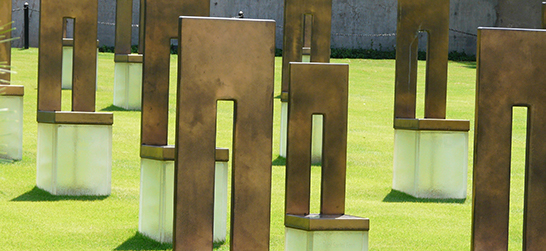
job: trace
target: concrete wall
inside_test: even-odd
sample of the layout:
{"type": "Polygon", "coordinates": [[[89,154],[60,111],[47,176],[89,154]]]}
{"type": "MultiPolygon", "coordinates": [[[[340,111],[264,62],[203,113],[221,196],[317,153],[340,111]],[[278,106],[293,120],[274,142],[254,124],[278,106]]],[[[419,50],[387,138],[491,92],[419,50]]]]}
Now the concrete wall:
{"type": "MultiPolygon", "coordinates": [[[[451,0],[450,35],[450,51],[456,51],[474,54],[476,49],[476,33],[479,26],[540,28],[541,22],[541,0],[451,0]]],[[[397,9],[397,0],[337,0],[333,3],[332,26],[332,48],[371,48],[387,50],[394,50],[396,29],[397,9]]],[[[247,18],[273,19],[277,21],[277,37],[276,44],[277,48],[282,48],[283,5],[285,0],[211,0],[211,16],[220,17],[234,17],[241,9],[247,18]]],[[[30,6],[30,43],[31,47],[37,47],[38,41],[39,0],[12,0],[13,4],[13,19],[17,29],[12,35],[22,37],[23,27],[23,2],[28,1],[30,6]]],[[[114,46],[115,0],[99,0],[99,28],[98,35],[101,45],[114,46]]],[[[134,0],[133,24],[138,24],[139,0],[134,0]]],[[[133,44],[138,44],[138,27],[134,26],[133,31],[133,44]]],[[[22,40],[12,42],[15,47],[22,47],[22,40]]],[[[425,49],[425,43],[420,43],[420,48],[425,49]]]]}

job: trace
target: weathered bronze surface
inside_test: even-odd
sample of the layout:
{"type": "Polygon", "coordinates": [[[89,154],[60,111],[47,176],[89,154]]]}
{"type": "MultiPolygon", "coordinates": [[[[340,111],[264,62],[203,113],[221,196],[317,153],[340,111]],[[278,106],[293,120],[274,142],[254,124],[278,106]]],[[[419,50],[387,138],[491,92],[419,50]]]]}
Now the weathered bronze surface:
{"type": "MultiPolygon", "coordinates": [[[[74,46],[74,39],[72,38],[63,38],[62,42],[63,46],[74,46]]],[[[96,42],[97,48],[99,45],[99,40],[97,40],[97,44],[96,42]]]]}
{"type": "MultiPolygon", "coordinates": [[[[175,147],[172,145],[163,146],[159,146],[141,145],[141,157],[151,159],[166,161],[175,161],[175,147]]],[[[225,148],[216,148],[215,159],[217,161],[221,161],[225,162],[229,161],[229,149],[225,148]]]]}
{"type": "Polygon", "coordinates": [[[234,117],[231,212],[231,225],[230,238],[231,250],[269,250],[272,142],[274,75],[275,22],[266,20],[219,18],[181,17],[180,22],[177,115],[175,181],[174,250],[213,250],[213,212],[215,165],[215,153],[217,100],[234,100],[234,117]]]}
{"type": "Polygon", "coordinates": [[[210,10],[210,0],[186,0],[182,1],[162,0],[144,0],[145,10],[144,47],[142,95],[142,114],[141,143],[147,145],[168,145],[168,139],[169,79],[170,65],[170,41],[178,36],[178,20],[179,16],[209,16],[210,10]]]}
{"type": "Polygon", "coordinates": [[[449,36],[449,15],[450,5],[449,0],[398,0],[398,19],[397,30],[395,96],[395,118],[415,118],[416,108],[416,90],[418,59],[418,50],[419,30],[428,32],[425,98],[425,118],[435,118],[444,119],[446,115],[446,98],[449,36]]]}
{"type": "Polygon", "coordinates": [[[75,18],[74,39],[73,81],[72,102],[72,111],[80,111],[91,112],[95,111],[96,67],[96,53],[98,0],[42,0],[40,6],[39,58],[38,75],[38,111],[61,111],[61,92],[63,29],[63,18],[75,18]],[[70,6],[70,8],[61,8],[61,6],[70,6]]]}
{"type": "Polygon", "coordinates": [[[37,121],[41,123],[69,124],[84,124],[107,125],[113,125],[113,113],[84,112],[77,112],[55,111],[37,111],[37,121]]]}
{"type": "Polygon", "coordinates": [[[132,23],[132,18],[133,0],[116,0],[116,14],[115,37],[115,54],[131,54],[132,23]]]}
{"type": "Polygon", "coordinates": [[[323,148],[322,159],[321,205],[320,213],[326,215],[342,215],[345,211],[346,156],[347,140],[348,85],[348,64],[308,63],[290,63],[290,87],[289,91],[287,155],[286,174],[286,214],[299,215],[308,215],[310,208],[311,140],[312,114],[323,114],[323,145],[328,146],[323,148]]]}
{"type": "Polygon", "coordinates": [[[142,63],[143,61],[143,55],[141,54],[116,54],[114,57],[114,61],[117,62],[121,62],[138,63],[142,63]]]}
{"type": "Polygon", "coordinates": [[[546,92],[545,85],[546,75],[545,58],[546,30],[480,28],[478,34],[477,87],[473,181],[473,205],[472,250],[507,250],[510,206],[510,174],[511,152],[512,110],[513,106],[523,106],[528,108],[525,177],[525,191],[523,219],[523,250],[543,250],[546,245],[546,177],[546,138],[546,92]]]}
{"type": "MultiPolygon", "coordinates": [[[[12,0],[0,0],[0,27],[3,27],[2,30],[6,30],[11,28],[11,25],[7,25],[12,21],[12,0]]],[[[11,65],[11,42],[6,42],[4,43],[0,43],[0,65],[7,65],[7,66],[11,65]]],[[[0,84],[9,84],[11,74],[9,72],[4,74],[0,74],[0,84]]],[[[11,32],[8,32],[3,34],[4,35],[0,39],[11,39],[11,32]]],[[[10,68],[3,68],[6,69],[10,68]]]]}
{"type": "Polygon", "coordinates": [[[394,123],[394,129],[421,130],[430,130],[453,131],[469,131],[470,127],[470,122],[466,120],[457,120],[435,119],[411,119],[395,118],[394,123]]]}
{"type": "Polygon", "coordinates": [[[288,92],[289,86],[289,62],[302,62],[303,47],[311,47],[310,58],[311,62],[320,62],[325,63],[329,62],[330,58],[331,30],[332,6],[332,0],[285,0],[284,11],[284,29],[283,52],[282,91],[283,92],[288,92]]]}
{"type": "Polygon", "coordinates": [[[285,226],[308,231],[325,231],[323,230],[332,231],[364,231],[369,230],[369,219],[363,218],[347,215],[331,215],[311,214],[303,216],[301,215],[292,215],[288,214],[285,218],[285,226]]]}
{"type": "Polygon", "coordinates": [[[0,95],[7,96],[24,96],[24,86],[14,85],[0,85],[0,95]]]}

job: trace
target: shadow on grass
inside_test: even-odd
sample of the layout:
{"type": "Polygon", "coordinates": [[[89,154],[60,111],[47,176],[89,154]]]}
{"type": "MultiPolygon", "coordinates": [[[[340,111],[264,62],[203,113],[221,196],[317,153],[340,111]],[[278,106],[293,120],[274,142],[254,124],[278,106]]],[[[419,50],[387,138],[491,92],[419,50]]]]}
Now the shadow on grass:
{"type": "MultiPolygon", "coordinates": [[[[150,238],[138,232],[134,236],[130,238],[114,249],[115,250],[169,250],[173,248],[173,245],[170,243],[161,243],[150,238]]],[[[225,242],[216,242],[213,244],[213,248],[216,249],[220,248],[225,242]]]]}
{"type": "Polygon", "coordinates": [[[154,240],[138,232],[133,236],[114,249],[115,250],[165,250],[172,249],[172,244],[168,243],[161,243],[154,240]]]}
{"type": "Polygon", "coordinates": [[[472,69],[476,69],[477,67],[477,66],[476,62],[468,62],[462,61],[464,62],[459,62],[459,63],[464,65],[464,67],[472,69]]]}
{"type": "Polygon", "coordinates": [[[272,161],[272,165],[275,166],[285,166],[286,164],[286,158],[279,156],[274,160],[272,161]]]}
{"type": "Polygon", "coordinates": [[[70,200],[77,201],[89,201],[104,200],[109,196],[66,196],[62,195],[62,196],[53,195],[48,192],[38,188],[34,187],[33,189],[11,200],[13,202],[31,202],[62,201],[66,201],[70,200]]]}
{"type": "Polygon", "coordinates": [[[99,111],[106,112],[122,111],[129,112],[136,112],[140,110],[129,110],[119,107],[118,107],[114,105],[110,105],[110,106],[104,108],[99,111]]]}
{"type": "Polygon", "coordinates": [[[411,202],[432,203],[457,203],[461,204],[465,203],[466,199],[437,199],[417,198],[402,192],[394,190],[390,190],[392,191],[381,201],[386,202],[411,202]]]}

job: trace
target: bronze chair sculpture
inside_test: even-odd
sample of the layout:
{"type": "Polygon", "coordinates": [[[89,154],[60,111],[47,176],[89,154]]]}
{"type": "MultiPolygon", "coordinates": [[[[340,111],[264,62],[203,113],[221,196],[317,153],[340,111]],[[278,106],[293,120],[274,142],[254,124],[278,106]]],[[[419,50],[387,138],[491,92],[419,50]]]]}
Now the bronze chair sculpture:
{"type": "Polygon", "coordinates": [[[231,250],[269,250],[272,140],[274,76],[275,22],[267,20],[187,17],[180,17],[177,111],[176,162],[175,167],[176,205],[175,209],[174,250],[212,250],[214,169],[216,129],[216,109],[218,100],[234,100],[233,159],[231,209],[231,250]]]}
{"type": "MultiPolygon", "coordinates": [[[[180,15],[208,16],[210,11],[210,1],[204,0],[187,0],[183,1],[163,0],[142,0],[141,5],[143,16],[141,16],[142,23],[141,27],[143,43],[141,43],[143,51],[141,134],[141,195],[139,217],[139,231],[145,235],[160,242],[167,243],[172,241],[173,221],[174,170],[175,150],[174,145],[168,145],[169,99],[169,83],[171,40],[178,37],[178,19],[180,15]]],[[[216,204],[220,207],[215,209],[217,226],[214,230],[214,241],[225,241],[227,230],[227,197],[215,196],[220,201],[226,201],[225,205],[216,204]]],[[[227,163],[229,159],[229,149],[216,149],[217,168],[223,172],[227,172],[227,163]]],[[[218,179],[217,187],[227,183],[227,175],[218,179]]],[[[227,185],[222,188],[227,191],[227,185]]]]}
{"type": "MultiPolygon", "coordinates": [[[[132,33],[133,0],[116,0],[116,7],[115,48],[114,100],[113,105],[131,110],[141,110],[142,80],[142,59],[143,43],[139,47],[139,53],[132,53],[131,43],[132,33]]],[[[139,36],[142,37],[143,35],[144,20],[142,18],[139,23],[143,24],[139,26],[140,32],[139,36]]],[[[139,12],[144,13],[144,1],[141,0],[141,8],[139,12]]]]}
{"type": "Polygon", "coordinates": [[[544,60],[546,53],[543,49],[546,39],[546,30],[489,28],[479,28],[478,35],[477,87],[474,152],[472,246],[472,250],[508,250],[508,225],[510,210],[510,181],[512,114],[512,106],[527,106],[527,137],[525,175],[525,194],[523,216],[523,250],[542,250],[546,244],[546,217],[544,209],[546,205],[546,186],[545,157],[546,147],[544,143],[546,125],[544,118],[546,94],[543,90],[546,73],[544,66],[544,60]]]}
{"type": "Polygon", "coordinates": [[[2,119],[0,122],[0,145],[0,159],[15,160],[22,160],[23,120],[23,106],[24,86],[15,85],[11,85],[11,74],[10,70],[11,60],[11,44],[10,40],[11,36],[12,2],[9,0],[0,0],[0,31],[5,32],[1,35],[0,40],[8,40],[0,43],[0,65],[1,69],[0,76],[0,116],[2,119]]]}
{"type": "Polygon", "coordinates": [[[38,82],[38,109],[37,113],[38,131],[37,186],[54,194],[77,195],[110,195],[112,133],[113,113],[95,113],[95,102],[97,51],[96,47],[98,0],[42,0],[40,7],[40,18],[38,82]],[[66,18],[75,18],[73,68],[73,85],[71,111],[61,111],[61,88],[63,36],[63,24],[66,18]],[[58,8],[69,4],[72,8],[58,8]]]}
{"type": "MultiPolygon", "coordinates": [[[[289,64],[292,62],[317,62],[328,63],[330,59],[331,21],[332,15],[332,0],[285,0],[284,11],[283,65],[282,72],[281,109],[280,155],[286,158],[287,121],[289,74],[289,64]]],[[[313,117],[313,136],[312,157],[313,163],[320,163],[322,148],[322,121],[321,117],[313,117]]]]}
{"type": "Polygon", "coordinates": [[[348,65],[344,64],[304,63],[290,63],[290,69],[288,143],[286,175],[286,185],[285,218],[287,250],[313,250],[313,245],[320,243],[326,243],[333,247],[343,245],[344,250],[367,250],[367,232],[369,228],[369,219],[345,215],[345,202],[347,143],[348,91],[348,65]],[[310,214],[311,138],[311,118],[313,114],[322,114],[324,118],[324,146],[322,156],[321,202],[320,214],[310,214]],[[321,237],[320,233],[329,233],[329,237],[321,237]],[[325,93],[325,89],[331,90],[325,93]],[[307,244],[308,241],[315,244],[307,244]]]}
{"type": "Polygon", "coordinates": [[[393,188],[417,197],[434,198],[466,198],[469,121],[455,120],[446,120],[447,65],[448,61],[449,29],[449,0],[399,0],[397,35],[394,118],[395,138],[393,188]],[[416,111],[418,35],[419,31],[426,31],[428,35],[425,89],[424,119],[416,118],[416,111]]]}

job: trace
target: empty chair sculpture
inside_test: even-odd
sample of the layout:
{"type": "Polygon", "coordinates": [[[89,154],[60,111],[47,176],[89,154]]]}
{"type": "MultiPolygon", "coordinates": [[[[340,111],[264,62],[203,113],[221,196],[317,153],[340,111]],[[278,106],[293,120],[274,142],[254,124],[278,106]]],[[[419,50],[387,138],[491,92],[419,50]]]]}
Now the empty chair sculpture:
{"type": "Polygon", "coordinates": [[[510,193],[512,126],[512,107],[517,106],[527,107],[527,142],[525,172],[525,192],[523,216],[523,250],[542,250],[546,244],[546,166],[546,145],[544,139],[546,135],[546,122],[544,116],[546,109],[546,93],[544,89],[546,70],[544,66],[546,30],[503,29],[499,28],[482,28],[478,30],[477,88],[474,153],[472,243],[472,250],[508,250],[508,237],[510,206],[510,193]]]}
{"type": "Polygon", "coordinates": [[[286,199],[285,204],[286,250],[333,250],[341,247],[345,250],[368,250],[368,239],[369,219],[345,215],[347,143],[348,97],[348,65],[344,64],[296,63],[290,63],[290,72],[288,127],[288,144],[286,174],[286,199]],[[321,114],[324,118],[324,141],[322,169],[320,214],[310,214],[311,138],[312,114],[321,114]]]}
{"type": "Polygon", "coordinates": [[[469,121],[446,119],[446,101],[449,35],[449,0],[399,0],[397,34],[394,121],[395,135],[394,156],[393,189],[407,193],[416,197],[427,198],[453,198],[466,199],[468,154],[468,141],[469,121]],[[416,118],[416,107],[418,52],[419,31],[427,32],[428,36],[425,89],[424,119],[416,118]]]}
{"type": "Polygon", "coordinates": [[[98,0],[43,0],[40,5],[40,33],[38,79],[38,109],[37,113],[38,129],[37,174],[37,186],[55,195],[109,195],[111,190],[112,135],[113,113],[95,113],[95,102],[97,51],[96,45],[97,37],[98,0]],[[62,111],[61,104],[63,45],[63,24],[66,17],[73,18],[75,22],[74,32],[75,36],[74,43],[72,107],[71,111],[62,111]],[[59,8],[62,6],[71,6],[71,8],[59,8]]]}
{"type": "Polygon", "coordinates": [[[180,17],[178,90],[177,101],[176,171],[175,196],[176,201],[174,250],[212,250],[215,168],[216,110],[218,100],[234,100],[234,119],[230,242],[232,250],[269,250],[271,182],[274,73],[275,21],[267,20],[180,17]]]}
{"type": "MultiPolygon", "coordinates": [[[[11,45],[9,41],[0,43],[0,63],[2,72],[0,75],[0,148],[0,159],[15,160],[22,160],[23,133],[23,104],[24,86],[10,85],[11,75],[10,69],[11,59],[11,45]]],[[[0,26],[4,29],[10,29],[11,27],[12,7],[12,2],[8,0],[0,0],[0,26]]],[[[9,40],[11,36],[11,32],[5,32],[0,39],[1,40],[9,40]]]]}

